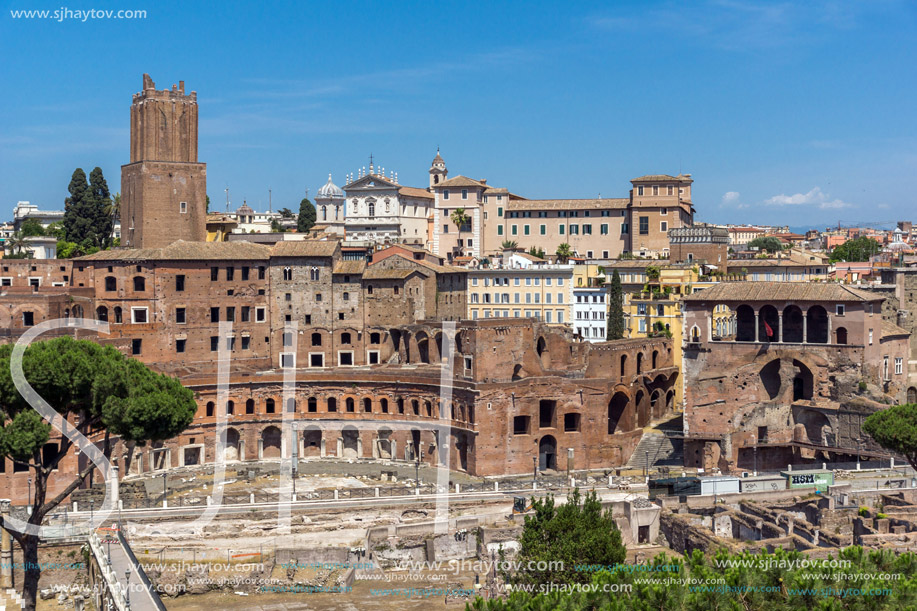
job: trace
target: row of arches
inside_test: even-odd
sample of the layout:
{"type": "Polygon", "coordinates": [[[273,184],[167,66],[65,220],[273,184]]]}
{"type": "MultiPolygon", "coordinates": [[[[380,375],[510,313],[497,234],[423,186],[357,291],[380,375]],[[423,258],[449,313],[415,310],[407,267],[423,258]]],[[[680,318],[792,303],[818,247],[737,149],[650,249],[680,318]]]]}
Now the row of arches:
{"type": "MultiPolygon", "coordinates": [[[[442,401],[433,401],[421,398],[387,397],[344,397],[342,402],[335,396],[322,397],[310,396],[305,399],[305,413],[350,413],[403,415],[430,418],[440,418],[443,411],[442,401]]],[[[272,398],[266,398],[259,411],[255,398],[247,398],[243,404],[237,407],[236,400],[229,399],[224,406],[224,414],[231,415],[278,414],[282,402],[272,398]]],[[[446,417],[454,421],[474,423],[474,405],[453,401],[447,407],[446,417]]],[[[287,398],[284,410],[288,413],[300,413],[302,410],[297,398],[287,398]]],[[[206,401],[204,408],[204,418],[215,418],[217,409],[215,401],[206,401]]]]}
{"type": "Polygon", "coordinates": [[[675,407],[675,388],[658,387],[651,390],[641,388],[637,390],[632,399],[625,391],[618,391],[614,393],[607,405],[607,434],[611,435],[616,433],[625,432],[644,427],[653,419],[662,417],[665,413],[673,411],[675,407]]]}
{"type": "MultiPolygon", "coordinates": [[[[842,326],[832,331],[832,321],[826,309],[819,305],[808,306],[805,310],[794,304],[788,305],[781,310],[770,304],[762,305],[757,310],[749,304],[739,305],[734,312],[728,306],[720,304],[714,307],[711,323],[712,338],[716,341],[727,341],[773,343],[785,343],[848,344],[848,333],[846,328],[842,326]]],[[[701,329],[695,324],[691,329],[689,339],[693,342],[701,342],[701,329]]]]}

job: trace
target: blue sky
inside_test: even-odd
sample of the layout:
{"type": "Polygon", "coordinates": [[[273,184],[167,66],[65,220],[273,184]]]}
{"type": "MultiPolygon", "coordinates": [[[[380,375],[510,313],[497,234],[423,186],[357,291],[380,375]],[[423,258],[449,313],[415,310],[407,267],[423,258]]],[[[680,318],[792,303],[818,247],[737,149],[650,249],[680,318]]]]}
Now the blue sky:
{"type": "Polygon", "coordinates": [[[197,93],[201,110],[199,158],[208,164],[208,190],[215,209],[224,209],[226,186],[233,204],[265,209],[271,188],[274,206],[296,208],[307,187],[313,194],[331,172],[339,185],[371,155],[404,184],[426,186],[429,164],[439,145],[451,174],[466,174],[530,198],[625,197],[633,177],[649,173],[693,173],[698,220],[820,226],[917,218],[913,183],[917,170],[917,70],[917,4],[906,1],[767,3],[745,1],[588,3],[521,1],[478,3],[431,2],[219,3],[129,0],[80,2],[3,1],[0,30],[4,92],[0,115],[0,219],[10,219],[16,200],[29,200],[45,208],[62,208],[72,169],[101,166],[114,193],[120,189],[120,165],[128,161],[129,105],[146,71],[162,89],[182,80],[197,93]],[[9,10],[58,8],[144,9],[146,20],[13,20],[9,10]]]}

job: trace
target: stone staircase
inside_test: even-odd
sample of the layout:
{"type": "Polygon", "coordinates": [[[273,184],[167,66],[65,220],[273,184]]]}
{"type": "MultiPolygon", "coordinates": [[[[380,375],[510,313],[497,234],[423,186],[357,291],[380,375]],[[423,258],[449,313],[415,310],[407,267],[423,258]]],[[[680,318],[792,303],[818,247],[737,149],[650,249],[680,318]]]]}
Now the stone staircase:
{"type": "Polygon", "coordinates": [[[637,447],[626,465],[626,469],[637,469],[642,470],[646,468],[652,469],[659,466],[665,466],[678,467],[683,465],[683,440],[670,437],[670,434],[680,434],[682,430],[682,421],[680,415],[667,421],[659,423],[651,428],[647,428],[637,447]]]}

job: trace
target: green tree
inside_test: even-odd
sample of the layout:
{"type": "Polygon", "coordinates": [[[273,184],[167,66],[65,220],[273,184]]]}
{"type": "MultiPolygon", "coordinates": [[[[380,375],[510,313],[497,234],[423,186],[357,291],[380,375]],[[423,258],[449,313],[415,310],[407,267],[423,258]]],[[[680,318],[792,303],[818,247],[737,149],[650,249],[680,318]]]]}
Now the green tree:
{"type": "Polygon", "coordinates": [[[529,249],[528,254],[532,256],[544,259],[546,254],[543,248],[533,246],[529,249]]]}
{"type": "Polygon", "coordinates": [[[88,183],[84,172],[80,167],[75,170],[68,188],[70,195],[65,202],[65,212],[63,223],[68,241],[82,243],[87,240],[94,246],[103,247],[108,244],[112,233],[112,219],[109,212],[111,201],[109,190],[101,169],[97,167],[92,170],[88,183]]]}
{"type": "Polygon", "coordinates": [[[747,246],[752,249],[756,248],[760,250],[774,253],[783,250],[783,243],[777,238],[772,236],[764,237],[763,236],[754,239],[748,242],[747,246]]]}
{"type": "Polygon", "coordinates": [[[58,240],[57,245],[57,259],[68,259],[84,254],[78,251],[78,244],[64,240],[58,240]]]}
{"type": "Polygon", "coordinates": [[[283,233],[286,231],[280,222],[276,219],[272,219],[271,224],[271,233],[283,233]]]}
{"type": "Polygon", "coordinates": [[[619,531],[609,511],[603,512],[601,503],[593,489],[583,498],[578,488],[568,494],[566,503],[556,506],[552,495],[539,499],[533,499],[534,516],[526,516],[522,533],[519,540],[520,545],[517,560],[521,569],[510,578],[514,583],[527,584],[551,584],[589,583],[591,577],[590,573],[576,569],[581,565],[614,565],[624,562],[627,554],[619,531]]]}
{"type": "Polygon", "coordinates": [[[623,339],[625,332],[624,301],[623,290],[621,283],[620,276],[616,268],[613,272],[611,281],[608,288],[608,301],[609,305],[606,340],[610,340],[623,339]]]}
{"type": "Polygon", "coordinates": [[[14,255],[21,255],[28,246],[28,242],[25,235],[20,231],[18,231],[13,233],[9,239],[5,243],[5,247],[14,255]]]}
{"type": "Polygon", "coordinates": [[[870,257],[881,251],[881,246],[875,239],[865,236],[846,241],[833,249],[830,256],[830,262],[836,262],[840,261],[849,262],[862,262],[869,261],[870,257]]]}
{"type": "Polygon", "coordinates": [[[293,212],[288,208],[282,208],[278,211],[282,219],[288,220],[292,220],[295,216],[293,212]]]}
{"type": "MultiPolygon", "coordinates": [[[[25,350],[22,367],[26,379],[37,393],[79,433],[97,436],[103,455],[110,457],[112,449],[111,436],[118,436],[123,443],[144,444],[148,442],[166,440],[177,435],[191,423],[197,407],[192,391],[183,387],[177,379],[155,373],[139,361],[125,357],[113,347],[63,337],[34,343],[25,350]]],[[[33,479],[32,512],[26,522],[39,526],[45,517],[83,483],[96,466],[91,463],[79,473],[53,498],[48,498],[48,479],[63,457],[73,450],[73,442],[63,436],[59,444],[48,446],[51,428],[15,389],[11,372],[12,345],[2,345],[0,349],[0,406],[4,423],[0,431],[0,456],[29,469],[33,479]]],[[[23,593],[28,609],[34,609],[40,571],[38,563],[38,535],[10,531],[21,547],[26,567],[23,585],[23,593]]]]}
{"type": "Polygon", "coordinates": [[[41,236],[46,236],[46,229],[37,219],[29,218],[21,223],[19,231],[24,237],[41,236]]]}
{"type": "Polygon", "coordinates": [[[117,193],[109,199],[105,207],[105,212],[112,220],[112,224],[116,220],[120,220],[121,202],[121,193],[117,193]]]}
{"type": "Polygon", "coordinates": [[[659,280],[661,272],[661,267],[654,265],[645,267],[645,271],[647,279],[654,282],[659,280]]]}
{"type": "Polygon", "coordinates": [[[209,213],[210,205],[210,199],[209,195],[206,195],[206,205],[205,209],[206,213],[209,213]]]}
{"type": "Polygon", "coordinates": [[[561,243],[558,247],[555,253],[558,259],[562,263],[566,263],[570,257],[572,257],[574,253],[572,247],[567,243],[561,243]]]}
{"type": "Polygon", "coordinates": [[[882,447],[905,457],[913,468],[917,469],[917,404],[904,404],[883,409],[872,414],[863,421],[863,430],[868,434],[882,447]]]}
{"type": "Polygon", "coordinates": [[[316,224],[317,215],[315,207],[308,198],[303,198],[300,204],[299,213],[297,220],[297,232],[307,232],[316,224]]]}
{"type": "Polygon", "coordinates": [[[60,222],[49,223],[51,224],[44,228],[45,233],[44,235],[56,237],[60,240],[66,238],[66,233],[62,223],[60,222]]]}
{"type": "Polygon", "coordinates": [[[506,250],[515,249],[518,247],[518,242],[514,240],[504,240],[501,245],[502,248],[506,250]]]}

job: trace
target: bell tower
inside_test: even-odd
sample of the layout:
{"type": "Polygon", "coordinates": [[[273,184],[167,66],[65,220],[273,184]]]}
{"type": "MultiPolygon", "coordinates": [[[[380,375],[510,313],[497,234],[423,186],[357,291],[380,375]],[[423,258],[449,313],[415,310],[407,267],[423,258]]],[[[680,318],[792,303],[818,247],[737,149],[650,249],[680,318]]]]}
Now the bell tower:
{"type": "Polygon", "coordinates": [[[198,106],[195,92],[185,93],[183,80],[169,89],[158,91],[149,74],[143,74],[143,90],[133,96],[130,118],[130,163],[122,166],[122,246],[134,248],[161,248],[177,240],[206,241],[206,164],[197,162],[198,134],[198,106]]]}
{"type": "Polygon", "coordinates": [[[445,163],[440,154],[439,148],[437,148],[437,152],[429,170],[430,180],[430,190],[437,185],[445,181],[447,177],[448,173],[445,163]]]}

